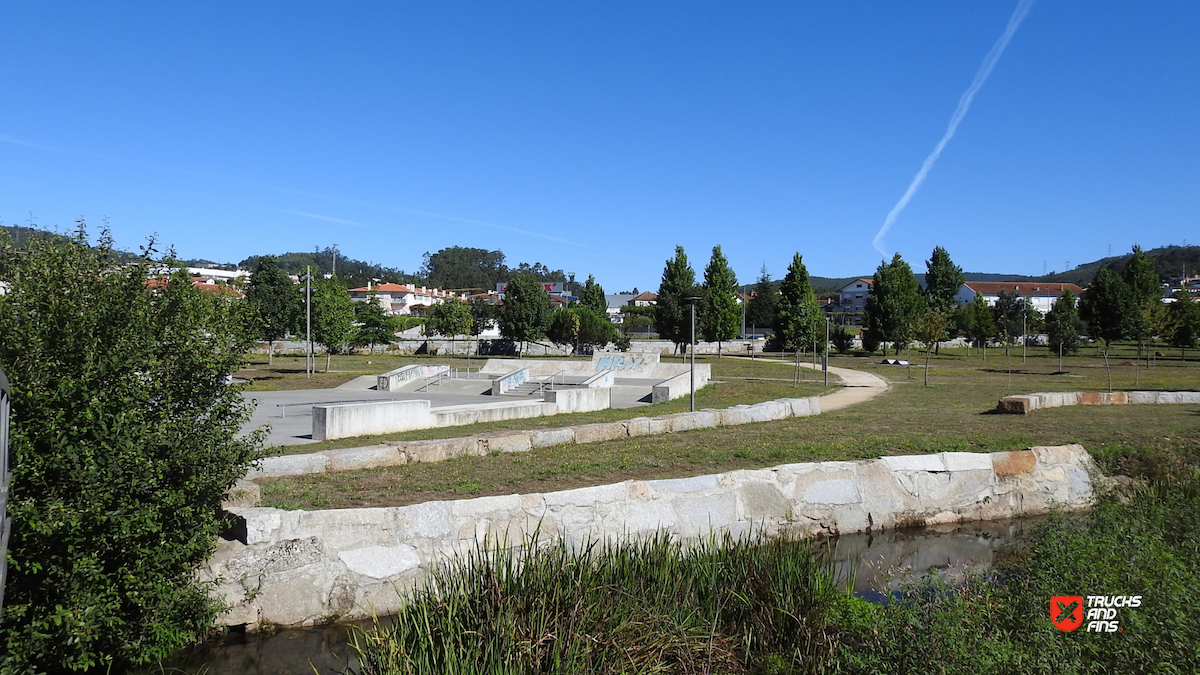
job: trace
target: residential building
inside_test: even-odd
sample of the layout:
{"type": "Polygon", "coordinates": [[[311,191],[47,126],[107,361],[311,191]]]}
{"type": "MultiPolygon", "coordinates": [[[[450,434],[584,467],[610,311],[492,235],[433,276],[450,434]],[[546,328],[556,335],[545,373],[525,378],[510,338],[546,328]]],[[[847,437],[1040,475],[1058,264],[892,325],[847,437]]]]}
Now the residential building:
{"type": "Polygon", "coordinates": [[[865,311],[865,305],[870,289],[873,284],[873,279],[857,278],[837,290],[837,301],[836,305],[831,304],[826,307],[827,311],[834,312],[860,313],[865,311]]]}
{"type": "Polygon", "coordinates": [[[994,306],[998,300],[1000,293],[1004,291],[1026,298],[1029,303],[1043,315],[1050,311],[1054,302],[1068,288],[1078,297],[1084,290],[1075,284],[1065,283],[1035,282],[980,282],[970,281],[963,284],[955,300],[961,306],[973,302],[976,297],[982,295],[988,306],[994,306]]]}
{"type": "Polygon", "coordinates": [[[652,306],[656,304],[658,295],[649,291],[645,291],[634,297],[628,301],[629,305],[640,307],[652,306]]]}
{"type": "Polygon", "coordinates": [[[461,298],[457,293],[437,289],[388,283],[383,283],[349,290],[351,299],[356,302],[369,302],[373,295],[375,301],[389,316],[422,316],[429,307],[449,299],[461,298]]]}

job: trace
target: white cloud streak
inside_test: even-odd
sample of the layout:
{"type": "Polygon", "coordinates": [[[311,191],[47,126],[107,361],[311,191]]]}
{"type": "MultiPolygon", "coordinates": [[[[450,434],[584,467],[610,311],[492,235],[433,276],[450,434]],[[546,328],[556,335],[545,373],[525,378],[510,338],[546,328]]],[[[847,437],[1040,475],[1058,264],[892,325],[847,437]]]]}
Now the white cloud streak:
{"type": "Polygon", "coordinates": [[[988,78],[1017,30],[1032,8],[1033,0],[1020,0],[1009,20],[1004,32],[985,57],[971,84],[961,97],[943,136],[925,161],[900,199],[887,215],[881,228],[872,241],[873,247],[886,258],[888,254],[883,245],[883,239],[922,184],[935,163],[948,143],[954,136],[960,123],[967,113],[975,95],[982,87],[988,78]]]}
{"type": "Polygon", "coordinates": [[[364,226],[364,224],[359,222],[314,214],[306,212],[294,210],[289,211],[284,211],[284,213],[319,220],[341,224],[360,226],[364,226]]]}

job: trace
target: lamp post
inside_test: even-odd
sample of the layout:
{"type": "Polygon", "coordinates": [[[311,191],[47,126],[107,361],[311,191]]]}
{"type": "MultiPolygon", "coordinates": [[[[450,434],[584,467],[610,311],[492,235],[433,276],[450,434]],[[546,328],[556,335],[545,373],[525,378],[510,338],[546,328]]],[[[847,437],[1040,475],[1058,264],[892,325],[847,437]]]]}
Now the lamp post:
{"type": "Polygon", "coordinates": [[[695,308],[695,304],[702,298],[695,296],[684,297],[690,306],[691,329],[690,344],[690,411],[695,413],[695,308]]]}
{"type": "Polygon", "coordinates": [[[828,376],[829,368],[828,363],[829,341],[830,321],[830,317],[826,315],[826,324],[825,347],[823,355],[824,386],[828,386],[828,376]]]}

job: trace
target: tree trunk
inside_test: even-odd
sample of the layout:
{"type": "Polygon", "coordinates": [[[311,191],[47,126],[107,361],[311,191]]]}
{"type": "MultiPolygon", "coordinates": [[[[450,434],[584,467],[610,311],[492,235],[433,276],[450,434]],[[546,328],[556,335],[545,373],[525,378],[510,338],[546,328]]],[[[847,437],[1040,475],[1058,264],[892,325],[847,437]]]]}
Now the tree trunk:
{"type": "Polygon", "coordinates": [[[1112,391],[1111,370],[1108,357],[1108,347],[1106,346],[1102,351],[1105,363],[1107,373],[1108,381],[1108,391],[1111,392],[1112,391]]]}
{"type": "Polygon", "coordinates": [[[273,364],[273,358],[274,342],[272,339],[268,344],[268,365],[273,364]]]}
{"type": "Polygon", "coordinates": [[[329,373],[330,369],[331,356],[331,352],[328,348],[327,351],[327,362],[326,366],[325,373],[329,373]]]}
{"type": "Polygon", "coordinates": [[[926,354],[925,369],[924,382],[924,386],[928,387],[928,379],[929,365],[930,351],[927,347],[926,354]]]}

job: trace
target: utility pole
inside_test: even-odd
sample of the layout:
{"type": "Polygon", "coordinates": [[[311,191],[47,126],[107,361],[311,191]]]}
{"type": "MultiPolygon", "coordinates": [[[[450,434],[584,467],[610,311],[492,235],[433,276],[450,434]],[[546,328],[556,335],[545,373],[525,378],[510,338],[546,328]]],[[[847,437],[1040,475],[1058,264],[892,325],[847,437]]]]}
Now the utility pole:
{"type": "Polygon", "coordinates": [[[312,300],[311,289],[311,267],[306,264],[306,361],[306,378],[311,378],[313,369],[313,364],[314,356],[312,346],[311,323],[311,304],[312,300]]]}
{"type": "Polygon", "coordinates": [[[1026,338],[1027,327],[1026,323],[1028,307],[1028,303],[1026,303],[1022,317],[1022,362],[1026,363],[1026,350],[1027,336],[1026,338]]]}
{"type": "Polygon", "coordinates": [[[689,302],[690,306],[691,326],[690,349],[691,353],[690,357],[690,411],[695,413],[695,394],[696,390],[695,383],[695,303],[702,298],[698,297],[686,297],[685,300],[689,302]]]}

